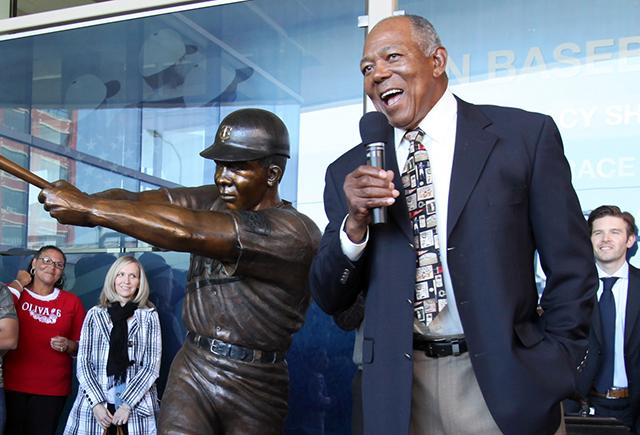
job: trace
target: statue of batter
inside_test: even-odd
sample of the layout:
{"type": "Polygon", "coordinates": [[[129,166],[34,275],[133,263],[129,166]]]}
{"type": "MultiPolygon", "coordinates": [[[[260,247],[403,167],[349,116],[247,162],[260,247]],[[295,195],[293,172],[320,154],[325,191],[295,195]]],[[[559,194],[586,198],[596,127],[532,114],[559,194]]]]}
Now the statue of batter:
{"type": "Polygon", "coordinates": [[[201,156],[216,161],[215,184],[193,188],[162,189],[137,193],[115,188],[89,196],[63,180],[40,192],[39,200],[55,219],[64,224],[107,227],[165,249],[192,253],[182,318],[188,331],[187,339],[173,361],[162,403],[159,424],[160,434],[282,434],[287,410],[288,372],[284,356],[290,345],[292,335],[301,327],[310,298],[307,286],[308,271],[320,239],[320,232],[313,222],[279,197],[278,188],[289,154],[289,139],[286,127],[279,118],[270,112],[258,109],[242,109],[229,114],[219,126],[213,145],[201,152],[201,156]]]}

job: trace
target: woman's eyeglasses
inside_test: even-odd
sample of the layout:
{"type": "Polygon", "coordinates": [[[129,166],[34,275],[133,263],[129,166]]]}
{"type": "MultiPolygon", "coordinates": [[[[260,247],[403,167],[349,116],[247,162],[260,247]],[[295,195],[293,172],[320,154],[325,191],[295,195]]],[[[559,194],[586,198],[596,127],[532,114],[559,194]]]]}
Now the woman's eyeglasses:
{"type": "Polygon", "coordinates": [[[44,265],[52,265],[56,268],[62,270],[65,268],[65,264],[62,262],[55,261],[49,257],[44,256],[46,257],[39,257],[38,259],[42,261],[44,265]]]}

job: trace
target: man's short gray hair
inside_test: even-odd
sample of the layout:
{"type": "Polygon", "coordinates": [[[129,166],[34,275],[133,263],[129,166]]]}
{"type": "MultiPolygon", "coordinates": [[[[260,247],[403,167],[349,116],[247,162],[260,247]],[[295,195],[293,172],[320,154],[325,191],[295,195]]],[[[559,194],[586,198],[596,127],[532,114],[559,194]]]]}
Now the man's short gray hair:
{"type": "Polygon", "coordinates": [[[413,34],[417,42],[425,54],[425,55],[430,56],[436,51],[436,49],[442,46],[440,38],[430,21],[420,16],[414,15],[406,15],[405,17],[411,21],[413,34]]]}
{"type": "Polygon", "coordinates": [[[437,48],[442,47],[441,40],[434,27],[427,19],[417,15],[401,15],[397,16],[393,16],[382,19],[378,24],[379,24],[385,21],[400,18],[406,18],[411,22],[412,35],[418,45],[426,56],[430,56],[433,55],[437,48]]]}

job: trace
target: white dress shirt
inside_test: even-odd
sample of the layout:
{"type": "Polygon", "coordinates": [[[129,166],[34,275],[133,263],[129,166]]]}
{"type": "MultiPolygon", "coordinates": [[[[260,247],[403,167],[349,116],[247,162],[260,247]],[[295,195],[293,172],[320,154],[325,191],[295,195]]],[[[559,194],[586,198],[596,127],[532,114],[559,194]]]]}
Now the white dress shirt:
{"type": "MultiPolygon", "coordinates": [[[[604,271],[596,264],[599,278],[614,277],[618,278],[612,288],[612,292],[614,297],[616,310],[615,327],[614,354],[614,371],[613,386],[621,388],[628,388],[628,380],[625,367],[624,352],[624,336],[626,315],[627,297],[629,282],[629,266],[626,261],[617,271],[610,275],[604,271]]],[[[597,293],[598,302],[603,292],[603,283],[599,279],[599,287],[597,293]]]]}
{"type": "MultiPolygon", "coordinates": [[[[457,119],[457,102],[448,87],[444,94],[418,126],[425,132],[424,142],[427,148],[431,165],[436,205],[436,217],[440,250],[440,258],[443,268],[444,285],[447,295],[447,306],[426,329],[420,322],[414,322],[416,330],[427,336],[436,337],[457,336],[462,335],[463,331],[455,301],[455,297],[447,262],[447,242],[446,238],[447,230],[448,199],[455,144],[457,119]]],[[[368,240],[368,231],[364,242],[357,244],[351,242],[345,232],[343,223],[343,230],[340,235],[341,244],[343,252],[350,260],[355,261],[362,255],[368,240]]],[[[408,154],[409,142],[403,138],[407,131],[395,128],[396,158],[401,173],[408,154]]],[[[402,185],[395,188],[401,189],[402,185]]]]}

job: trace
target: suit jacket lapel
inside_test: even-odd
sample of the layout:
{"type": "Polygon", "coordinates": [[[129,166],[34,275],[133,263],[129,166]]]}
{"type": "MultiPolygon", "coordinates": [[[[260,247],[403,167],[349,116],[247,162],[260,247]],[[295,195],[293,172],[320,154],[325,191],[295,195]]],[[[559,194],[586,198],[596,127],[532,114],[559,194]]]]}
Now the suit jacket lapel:
{"type": "MultiPolygon", "coordinates": [[[[450,188],[449,196],[447,229],[450,235],[472,191],[497,140],[496,136],[484,129],[492,123],[478,109],[456,97],[458,104],[458,121],[450,188]]],[[[392,133],[386,145],[385,160],[386,169],[394,170],[394,185],[401,193],[394,204],[389,209],[389,215],[391,219],[401,230],[409,242],[413,243],[412,227],[408,218],[408,210],[403,192],[399,163],[396,158],[395,141],[392,133]]]]}
{"type": "Polygon", "coordinates": [[[450,236],[479,177],[491,152],[497,141],[497,137],[484,129],[492,122],[477,108],[457,98],[458,104],[457,128],[448,204],[447,237],[450,236]]]}
{"type": "Polygon", "coordinates": [[[640,310],[640,272],[629,264],[629,277],[627,293],[627,299],[625,319],[625,324],[624,343],[626,347],[630,340],[633,333],[637,331],[635,326],[637,321],[640,310]]]}
{"type": "Polygon", "coordinates": [[[403,189],[399,167],[396,156],[395,145],[394,130],[392,130],[390,137],[386,144],[385,153],[385,169],[394,171],[394,185],[397,190],[400,191],[400,195],[392,206],[388,207],[388,213],[390,220],[396,224],[411,243],[413,243],[414,239],[411,224],[409,220],[409,214],[403,189]]]}

